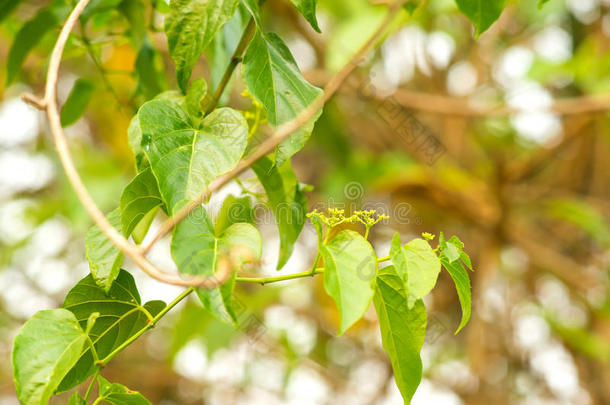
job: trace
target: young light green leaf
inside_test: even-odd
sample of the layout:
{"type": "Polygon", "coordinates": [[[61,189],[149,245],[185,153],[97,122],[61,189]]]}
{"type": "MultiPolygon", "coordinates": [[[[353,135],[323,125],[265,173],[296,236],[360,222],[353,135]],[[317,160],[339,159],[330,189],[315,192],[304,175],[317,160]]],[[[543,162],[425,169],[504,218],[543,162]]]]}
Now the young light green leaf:
{"type": "MultiPolygon", "coordinates": [[[[110,289],[113,282],[119,273],[123,258],[123,254],[106,236],[96,224],[88,230],[85,240],[86,248],[86,256],[89,263],[90,271],[98,285],[106,291],[110,289]]],[[[117,208],[109,213],[107,217],[111,225],[120,232],[121,226],[121,210],[117,208]]]]}
{"type": "MultiPolygon", "coordinates": [[[[89,337],[93,343],[97,354],[100,359],[106,356],[139,330],[146,326],[147,322],[164,308],[165,304],[160,301],[151,301],[142,306],[138,291],[133,278],[127,271],[121,270],[118,276],[107,293],[97,285],[90,274],[77,283],[67,295],[62,307],[72,312],[82,327],[86,327],[89,318],[95,311],[99,314],[89,333],[89,337]]],[[[94,372],[96,368],[92,352],[88,349],[79,353],[78,361],[65,377],[58,388],[58,392],[68,390],[84,381],[94,372]]]]}
{"type": "MultiPolygon", "coordinates": [[[[262,241],[259,231],[250,223],[233,223],[217,234],[205,208],[201,206],[194,211],[191,215],[177,225],[174,230],[171,247],[172,256],[180,272],[184,274],[210,276],[216,273],[221,255],[228,255],[233,247],[239,246],[244,248],[249,252],[250,260],[257,260],[261,257],[262,241]]],[[[213,289],[198,289],[197,293],[206,309],[221,320],[237,326],[237,318],[232,306],[232,297],[234,282],[234,274],[232,274],[228,281],[213,289]]]]}
{"type": "MultiPolygon", "coordinates": [[[[262,33],[258,31],[245,52],[242,69],[245,82],[250,94],[265,107],[270,125],[278,126],[294,118],[311,104],[322,91],[305,80],[288,48],[280,38],[274,33],[262,33]]],[[[279,145],[276,151],[274,163],[279,166],[304,146],[312,131],[316,120],[321,115],[321,110],[316,113],[312,119],[279,145]]]]}
{"type": "Polygon", "coordinates": [[[199,129],[194,127],[188,114],[173,100],[153,100],[143,105],[139,112],[139,122],[142,133],[142,145],[158,183],[160,192],[170,212],[180,203],[197,198],[214,178],[232,169],[238,162],[246,147],[248,132],[247,122],[239,112],[229,108],[222,108],[215,110],[204,118],[199,129]]]}
{"type": "Polygon", "coordinates": [[[290,257],[295,243],[304,226],[306,220],[307,204],[305,195],[301,191],[300,186],[289,161],[279,166],[275,166],[269,158],[265,157],[256,162],[252,167],[266,193],[275,217],[280,239],[279,256],[277,266],[278,271],[284,266],[290,257]]]}
{"type": "Polygon", "coordinates": [[[61,0],[56,0],[47,7],[42,9],[30,20],[24,24],[15,37],[8,55],[6,83],[9,84],[13,82],[17,76],[25,59],[31,50],[40,42],[47,32],[58,26],[68,15],[71,8],[68,2],[61,0]]]}
{"type": "Polygon", "coordinates": [[[413,306],[416,300],[422,298],[430,292],[435,285],[441,268],[440,261],[427,241],[419,238],[413,240],[401,247],[400,235],[396,233],[393,238],[390,253],[390,257],[395,268],[405,284],[408,295],[408,304],[410,309],[413,306]]]}
{"type": "Polygon", "coordinates": [[[340,325],[338,335],[342,334],[359,319],[363,316],[369,306],[374,293],[374,281],[377,269],[377,262],[375,253],[370,243],[359,234],[350,230],[343,230],[326,245],[320,246],[320,251],[324,260],[324,286],[326,291],[336,302],[340,315],[340,325]]]}
{"type": "Polygon", "coordinates": [[[215,223],[215,230],[216,234],[220,234],[231,225],[237,223],[253,223],[253,214],[251,200],[249,196],[237,197],[231,194],[225,198],[225,199],[221,208],[216,216],[215,223]]]}
{"type": "Polygon", "coordinates": [[[376,280],[376,289],[374,299],[374,305],[378,316],[383,346],[390,358],[396,382],[406,404],[409,404],[421,380],[422,374],[422,364],[420,356],[420,352],[424,342],[427,319],[426,309],[421,299],[415,301],[413,306],[409,309],[407,293],[402,280],[392,265],[379,270],[376,280]]]}
{"type": "Polygon", "coordinates": [[[179,86],[185,92],[194,64],[201,55],[216,33],[233,16],[240,0],[171,0],[170,5],[170,11],[166,18],[165,29],[168,41],[169,52],[176,65],[176,73],[179,86]]]}
{"type": "Polygon", "coordinates": [[[116,383],[111,383],[99,375],[97,379],[99,387],[99,398],[108,403],[115,405],[150,405],[150,403],[143,395],[136,391],[132,391],[120,384],[116,383]]]}
{"type": "Polygon", "coordinates": [[[316,16],[316,6],[317,0],[290,0],[300,12],[311,25],[316,32],[321,32],[320,28],[319,28],[316,16]]]}
{"type": "Polygon", "coordinates": [[[188,113],[191,117],[198,119],[202,117],[203,113],[202,103],[204,103],[206,98],[208,89],[206,81],[202,78],[198,78],[193,81],[190,85],[187,92],[185,99],[185,106],[188,113]]]}
{"type": "Polygon", "coordinates": [[[459,8],[472,22],[475,28],[475,37],[477,37],[489,28],[499,17],[506,6],[507,0],[455,0],[459,8]]]}
{"type": "MultiPolygon", "coordinates": [[[[132,234],[138,224],[145,218],[151,221],[154,216],[149,216],[148,214],[163,204],[163,202],[158,190],[157,182],[149,167],[136,176],[124,189],[120,199],[121,223],[123,234],[127,237],[132,234]]],[[[141,242],[139,234],[134,240],[141,242]]],[[[150,226],[150,222],[144,227],[147,228],[150,226]]]]}
{"type": "Polygon", "coordinates": [[[62,126],[68,126],[76,122],[84,113],[95,88],[94,84],[89,80],[80,78],[75,83],[65,103],[62,108],[60,116],[62,126]]]}
{"type": "Polygon", "coordinates": [[[56,309],[40,311],[27,321],[15,339],[12,354],[12,359],[14,378],[18,399],[22,404],[35,405],[46,405],[49,399],[64,377],[76,363],[87,342],[87,336],[77,321],[73,313],[64,309],[56,309]]]}

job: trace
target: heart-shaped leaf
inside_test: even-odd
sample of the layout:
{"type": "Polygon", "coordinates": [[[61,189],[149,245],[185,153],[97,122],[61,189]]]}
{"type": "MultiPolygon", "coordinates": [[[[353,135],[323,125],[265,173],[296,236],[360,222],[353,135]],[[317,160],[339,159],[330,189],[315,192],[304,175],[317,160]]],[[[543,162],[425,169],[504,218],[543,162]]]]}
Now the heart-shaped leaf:
{"type": "Polygon", "coordinates": [[[142,131],[142,145],[158,183],[160,192],[170,212],[180,203],[194,199],[200,195],[214,178],[230,170],[237,164],[245,149],[248,135],[248,125],[241,113],[229,108],[221,108],[214,111],[204,118],[200,128],[195,128],[189,116],[177,102],[169,99],[150,101],[142,106],[139,112],[139,124],[142,131]]]}
{"type": "MultiPolygon", "coordinates": [[[[163,205],[163,201],[159,193],[157,182],[149,167],[136,176],[124,189],[120,201],[121,223],[123,234],[127,236],[131,235],[138,225],[145,217],[147,221],[144,232],[148,229],[150,222],[154,217],[154,213],[159,206],[163,205]],[[153,215],[148,215],[152,212],[153,215]]],[[[137,242],[141,242],[142,236],[139,234],[133,238],[137,242]]]]}
{"type": "Polygon", "coordinates": [[[326,291],[336,302],[340,315],[340,325],[338,335],[342,334],[359,319],[363,316],[369,306],[374,293],[374,282],[377,269],[377,261],[375,253],[370,243],[359,234],[350,230],[343,230],[327,244],[320,247],[321,254],[324,259],[324,286],[326,291]]]}
{"type": "MultiPolygon", "coordinates": [[[[90,271],[97,284],[106,291],[110,289],[114,281],[117,277],[119,273],[123,258],[123,254],[106,236],[96,224],[87,231],[86,238],[85,237],[86,256],[89,263],[90,271]]],[[[120,231],[121,227],[121,210],[117,208],[108,214],[107,219],[114,228],[120,231]]]]}
{"type": "MultiPolygon", "coordinates": [[[[100,359],[108,355],[113,350],[146,325],[149,320],[162,310],[165,305],[162,301],[151,301],[142,306],[138,291],[133,278],[130,273],[121,269],[119,275],[107,293],[97,285],[90,274],[77,283],[67,295],[62,307],[72,312],[81,326],[85,327],[90,316],[95,312],[100,313],[89,332],[89,337],[93,343],[97,354],[100,359]]],[[[79,353],[78,361],[62,381],[58,390],[65,391],[85,381],[95,370],[94,358],[90,349],[79,353]]]]}
{"type": "Polygon", "coordinates": [[[393,238],[390,253],[390,257],[398,273],[406,286],[408,294],[408,301],[410,309],[413,306],[416,300],[422,298],[430,292],[435,285],[441,267],[439,259],[434,252],[428,242],[420,238],[414,239],[401,247],[400,235],[396,233],[393,238]]]}

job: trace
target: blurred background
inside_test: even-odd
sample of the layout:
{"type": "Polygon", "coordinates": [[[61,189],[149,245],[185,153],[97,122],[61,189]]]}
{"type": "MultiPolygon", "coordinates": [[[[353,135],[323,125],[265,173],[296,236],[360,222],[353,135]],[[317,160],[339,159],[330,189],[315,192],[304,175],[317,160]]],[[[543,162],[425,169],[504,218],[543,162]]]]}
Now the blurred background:
{"type": "MultiPolygon", "coordinates": [[[[399,231],[404,239],[427,232],[459,235],[472,259],[473,313],[470,324],[455,337],[461,314],[454,285],[445,272],[426,302],[430,321],[423,351],[424,378],[413,401],[415,405],[501,404],[610,404],[610,115],[610,0],[550,0],[540,10],[533,0],[512,1],[490,30],[474,41],[472,25],[457,9],[453,0],[426,0],[411,17],[405,13],[324,110],[307,147],[292,159],[299,180],[314,187],[308,194],[310,207],[373,208],[392,217],[373,229],[372,239],[379,256],[387,254],[393,232],[399,231]]],[[[341,338],[336,337],[338,314],[319,277],[266,285],[238,285],[236,298],[263,327],[255,340],[212,318],[192,299],[115,359],[101,374],[141,392],[155,404],[402,404],[383,350],[373,309],[341,338]]],[[[89,271],[84,252],[84,233],[92,223],[71,190],[57,158],[44,115],[18,99],[23,91],[42,95],[48,56],[64,17],[67,2],[55,0],[47,24],[33,23],[32,51],[15,64],[7,57],[18,30],[50,2],[25,0],[9,13],[0,2],[0,267],[0,405],[16,405],[9,359],[13,338],[25,320],[39,309],[59,307],[67,291],[89,271]]],[[[121,190],[136,171],[126,135],[129,121],[140,104],[161,91],[177,88],[162,29],[165,0],[114,0],[78,29],[69,41],[59,83],[59,101],[65,101],[75,83],[90,89],[85,115],[66,127],[74,158],[89,191],[104,212],[116,207],[121,190]]],[[[321,87],[371,33],[385,13],[383,1],[351,0],[319,0],[318,13],[322,34],[315,33],[287,0],[267,0],[263,8],[267,28],[282,33],[307,79],[321,87]]],[[[198,64],[192,77],[206,77],[214,88],[229,58],[221,41],[235,41],[243,24],[238,14],[198,64]]],[[[278,241],[272,214],[263,207],[255,214],[265,242],[261,274],[274,274],[278,241]]],[[[307,224],[284,273],[303,271],[311,267],[317,239],[307,224]]],[[[144,299],[172,299],[180,290],[153,281],[128,262],[144,299]]],[[[167,240],[157,245],[150,256],[165,269],[173,268],[167,240]]],[[[246,104],[239,79],[224,101],[233,105],[246,104]]],[[[242,190],[237,183],[228,185],[211,203],[242,190]]],[[[240,179],[245,184],[254,176],[249,172],[240,179]]]]}

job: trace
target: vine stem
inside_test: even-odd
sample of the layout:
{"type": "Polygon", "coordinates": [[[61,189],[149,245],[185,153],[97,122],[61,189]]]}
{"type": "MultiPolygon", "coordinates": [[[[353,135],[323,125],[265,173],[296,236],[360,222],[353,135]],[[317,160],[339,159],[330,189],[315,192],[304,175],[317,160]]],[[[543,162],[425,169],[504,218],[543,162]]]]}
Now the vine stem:
{"type": "MultiPolygon", "coordinates": [[[[270,283],[295,279],[310,277],[315,275],[324,273],[324,267],[316,268],[314,264],[314,269],[302,272],[283,275],[278,276],[264,277],[236,277],[235,280],[237,282],[243,282],[260,284],[262,285],[270,283]]],[[[389,260],[390,258],[389,256],[385,256],[377,259],[377,263],[389,260]]],[[[317,264],[317,259],[315,263],[317,264]]]]}
{"type": "Polygon", "coordinates": [[[384,32],[406,0],[396,0],[389,8],[385,18],[372,35],[348,63],[334,76],[327,83],[322,94],[307,108],[290,121],[277,128],[275,132],[252,153],[244,159],[232,170],[214,180],[198,198],[192,201],[176,214],[168,219],[146,247],[142,247],[130,242],[116,229],[112,226],[96,204],[87,190],[74,164],[61,123],[57,100],[57,85],[59,69],[65,45],[73,28],[90,0],[79,0],[67,19],[60,32],[51,54],[47,73],[44,97],[39,98],[30,94],[23,94],[21,99],[36,107],[46,111],[56,148],[65,172],[77,196],[92,219],[109,240],[149,276],[164,283],[183,286],[196,286],[202,288],[212,288],[225,282],[231,273],[232,261],[226,260],[219,266],[216,274],[206,277],[196,277],[188,280],[165,272],[158,268],[147,259],[146,255],[155,242],[172,230],[174,226],[205,201],[211,193],[216,191],[226,184],[234,177],[245,171],[255,162],[275,149],[283,140],[310,120],[335,93],[384,32]]]}
{"type": "Polygon", "coordinates": [[[179,303],[194,291],[194,287],[190,287],[184,291],[165,307],[150,321],[141,329],[124,342],[110,353],[103,359],[98,362],[99,368],[103,367],[113,358],[128,346],[132,343],[144,333],[155,326],[157,322],[179,303]]]}
{"type": "Polygon", "coordinates": [[[210,102],[205,111],[205,114],[209,114],[215,108],[223,94],[225,89],[228,84],[235,69],[242,59],[242,55],[250,41],[255,28],[255,22],[253,18],[251,18],[243,32],[239,42],[236,48],[216,90],[210,102]]]}

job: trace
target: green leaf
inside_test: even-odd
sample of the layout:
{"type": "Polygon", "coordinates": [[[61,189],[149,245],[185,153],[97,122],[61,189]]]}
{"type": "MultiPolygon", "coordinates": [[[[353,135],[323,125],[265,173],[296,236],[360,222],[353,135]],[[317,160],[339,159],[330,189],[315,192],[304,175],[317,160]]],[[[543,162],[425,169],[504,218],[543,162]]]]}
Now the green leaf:
{"type": "MultiPolygon", "coordinates": [[[[86,248],[86,256],[89,263],[90,271],[98,285],[106,291],[108,291],[119,273],[123,258],[123,254],[106,236],[96,224],[88,230],[85,240],[86,248]]],[[[121,228],[121,210],[118,208],[109,213],[107,217],[111,225],[120,232],[121,228]]]]}
{"type": "Polygon", "coordinates": [[[377,262],[375,253],[370,243],[359,234],[350,230],[343,230],[326,245],[320,246],[320,251],[324,260],[324,286],[326,291],[336,302],[340,315],[340,325],[338,335],[342,334],[351,326],[364,315],[369,306],[374,293],[374,281],[377,268],[377,262]]]}
{"type": "Polygon", "coordinates": [[[321,32],[320,28],[319,28],[316,16],[316,6],[317,0],[290,0],[300,12],[311,25],[316,32],[321,32]]]}
{"type": "Polygon", "coordinates": [[[302,191],[289,161],[279,166],[275,166],[270,158],[264,157],[251,166],[266,193],[273,210],[279,233],[280,243],[277,270],[281,269],[285,265],[292,253],[294,245],[303,228],[306,219],[307,205],[306,198],[302,191]]]}
{"type": "Polygon", "coordinates": [[[191,83],[188,89],[187,94],[185,98],[185,104],[187,112],[190,116],[198,119],[202,117],[203,113],[202,102],[204,104],[208,89],[206,81],[202,78],[198,78],[191,83]]]}
{"type": "MultiPolygon", "coordinates": [[[[288,48],[276,34],[257,32],[245,52],[242,69],[245,82],[250,94],[266,108],[269,123],[274,126],[278,126],[295,118],[298,114],[309,106],[322,92],[320,89],[308,83],[303,77],[295,61],[288,48]]],[[[311,120],[295,132],[278,146],[275,156],[275,164],[280,165],[302,148],[311,134],[315,122],[322,112],[320,109],[311,120]]]]}
{"type": "Polygon", "coordinates": [[[471,20],[475,27],[475,37],[477,37],[489,28],[500,16],[507,3],[507,0],[456,0],[459,9],[471,20]]]}
{"type": "MultiPolygon", "coordinates": [[[[164,204],[158,190],[157,182],[149,167],[137,175],[124,189],[120,199],[121,225],[123,233],[126,237],[132,234],[138,224],[145,218],[152,220],[154,215],[148,216],[149,213],[164,204]]],[[[139,243],[142,239],[138,236],[133,238],[139,243]]],[[[144,231],[144,234],[150,224],[149,222],[144,231]]]]}
{"type": "Polygon", "coordinates": [[[166,89],[167,85],[165,80],[164,71],[159,66],[159,57],[156,51],[147,40],[144,40],[139,50],[135,63],[135,70],[138,76],[138,86],[137,91],[142,94],[149,100],[166,89]]]}
{"type": "Polygon", "coordinates": [[[110,404],[117,405],[150,405],[150,402],[142,395],[136,391],[132,391],[120,384],[116,383],[111,383],[99,375],[97,379],[99,386],[99,397],[110,404]]]}
{"type": "MultiPolygon", "coordinates": [[[[118,8],[130,25],[129,33],[135,49],[140,49],[139,54],[141,54],[143,45],[146,38],[147,28],[147,8],[142,0],[122,0],[118,8]]],[[[136,59],[136,72],[138,69],[138,63],[136,59]]],[[[148,47],[152,49],[149,44],[148,47]]]]}
{"type": "Polygon", "coordinates": [[[76,363],[87,341],[87,336],[77,321],[73,313],[64,309],[55,309],[40,311],[27,321],[15,339],[12,354],[12,360],[15,385],[17,396],[22,404],[34,405],[35,404],[46,405],[49,399],[64,377],[76,363]]]}
{"type": "Polygon", "coordinates": [[[406,404],[409,404],[421,380],[422,374],[422,364],[420,353],[425,337],[427,318],[426,310],[422,300],[416,300],[413,306],[409,309],[407,294],[402,280],[392,265],[379,270],[376,280],[376,289],[374,299],[374,304],[379,321],[383,347],[389,355],[397,385],[406,404]]]}
{"type": "Polygon", "coordinates": [[[396,233],[393,238],[390,252],[390,256],[398,274],[400,275],[404,282],[408,293],[408,303],[410,308],[413,306],[416,300],[422,298],[430,292],[435,285],[441,268],[440,261],[427,241],[419,238],[413,240],[401,247],[400,235],[396,233]]]}
{"type": "Polygon", "coordinates": [[[233,16],[240,0],[170,0],[170,11],[166,18],[165,29],[168,40],[169,53],[176,65],[176,73],[179,86],[184,92],[192,70],[195,63],[199,58],[216,33],[233,16]]]}
{"type": "Polygon", "coordinates": [[[459,326],[455,333],[457,334],[469,321],[471,314],[471,307],[472,303],[471,296],[471,285],[468,273],[461,262],[467,262],[467,266],[472,269],[468,255],[463,252],[463,244],[456,236],[452,236],[449,241],[445,241],[443,233],[439,235],[440,261],[442,265],[448,272],[452,278],[455,284],[462,311],[462,318],[459,326]],[[459,261],[463,256],[466,260],[459,261]]]}
{"type": "Polygon", "coordinates": [[[13,82],[18,74],[25,59],[31,50],[41,41],[45,34],[60,24],[67,16],[71,9],[68,3],[62,0],[56,0],[47,7],[39,11],[32,19],[25,23],[16,35],[8,55],[6,83],[9,84],[13,82]]]}
{"type": "Polygon", "coordinates": [[[194,127],[189,116],[174,100],[153,100],[143,105],[139,112],[139,121],[142,132],[142,145],[158,183],[160,192],[170,212],[180,203],[197,198],[214,178],[232,169],[239,161],[245,149],[248,135],[248,124],[240,113],[229,108],[219,108],[203,118],[200,130],[194,127]]]}
{"type": "Polygon", "coordinates": [[[20,2],[20,0],[0,0],[0,22],[2,22],[16,7],[20,2]]]}
{"type": "Polygon", "coordinates": [[[87,405],[87,403],[85,399],[77,392],[74,392],[68,403],[68,405],[87,405]]]}
{"type": "Polygon", "coordinates": [[[247,10],[254,19],[256,24],[259,28],[260,29],[262,29],[262,24],[260,14],[259,0],[242,0],[242,3],[247,10]]]}
{"type": "MultiPolygon", "coordinates": [[[[99,314],[89,333],[89,337],[93,343],[97,354],[100,359],[106,356],[138,331],[147,325],[150,317],[155,317],[166,305],[160,301],[150,301],[143,306],[134,280],[129,272],[121,270],[117,278],[107,293],[97,285],[91,275],[86,276],[73,287],[67,295],[62,306],[72,312],[82,327],[86,327],[89,318],[94,312],[99,314]]],[[[81,383],[94,373],[96,366],[90,349],[79,353],[79,360],[65,377],[59,386],[58,391],[66,391],[81,383]]]]}
{"type": "Polygon", "coordinates": [[[95,88],[94,84],[89,80],[80,78],[76,81],[65,103],[62,108],[60,117],[62,126],[68,126],[76,122],[85,112],[95,88]]]}
{"type": "Polygon", "coordinates": [[[216,217],[215,226],[215,230],[216,234],[220,234],[231,225],[237,223],[253,223],[253,215],[251,201],[250,197],[237,197],[233,195],[228,195],[225,199],[221,208],[216,217]]]}
{"type": "MultiPolygon", "coordinates": [[[[229,253],[231,247],[242,246],[249,250],[253,260],[257,260],[261,257],[262,241],[259,231],[250,223],[233,223],[217,233],[205,208],[201,206],[194,211],[188,218],[182,221],[175,227],[171,246],[172,256],[180,272],[184,274],[207,276],[213,275],[217,270],[220,257],[229,253]]],[[[237,317],[232,306],[232,296],[234,284],[234,272],[227,281],[218,287],[211,289],[198,289],[197,293],[205,308],[218,318],[237,327],[237,317]]]]}
{"type": "Polygon", "coordinates": [[[539,8],[541,8],[550,0],[539,0],[538,5],[539,8]]]}

